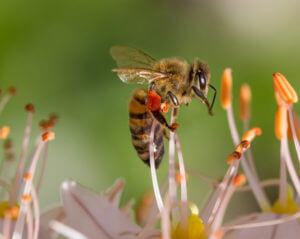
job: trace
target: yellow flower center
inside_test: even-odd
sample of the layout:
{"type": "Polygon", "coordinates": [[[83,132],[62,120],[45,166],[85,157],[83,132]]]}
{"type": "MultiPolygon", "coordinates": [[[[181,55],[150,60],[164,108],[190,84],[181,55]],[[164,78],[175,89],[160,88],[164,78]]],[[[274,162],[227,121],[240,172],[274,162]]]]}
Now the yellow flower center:
{"type": "Polygon", "coordinates": [[[299,208],[297,204],[294,199],[293,191],[290,189],[288,189],[287,192],[287,196],[285,205],[280,202],[279,200],[275,201],[275,202],[272,208],[272,211],[278,214],[294,214],[298,212],[299,210],[299,208]]]}
{"type": "Polygon", "coordinates": [[[0,203],[0,218],[5,218],[5,215],[7,215],[11,217],[11,219],[16,220],[18,216],[19,212],[19,205],[16,205],[10,206],[8,201],[4,201],[0,203]]]}
{"type": "Polygon", "coordinates": [[[182,228],[180,222],[178,224],[175,229],[172,233],[172,239],[206,239],[206,236],[202,234],[205,228],[203,223],[202,221],[197,215],[193,214],[188,218],[188,224],[187,228],[182,228]]]}

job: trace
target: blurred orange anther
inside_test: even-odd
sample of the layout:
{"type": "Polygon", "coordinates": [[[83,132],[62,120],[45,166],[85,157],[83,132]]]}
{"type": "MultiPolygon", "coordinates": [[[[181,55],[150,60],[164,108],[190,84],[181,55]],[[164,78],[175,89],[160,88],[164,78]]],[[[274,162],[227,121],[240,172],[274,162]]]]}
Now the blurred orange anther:
{"type": "Polygon", "coordinates": [[[16,220],[18,218],[19,212],[19,207],[17,206],[13,206],[8,209],[9,211],[9,213],[12,219],[16,220]]]}
{"type": "Polygon", "coordinates": [[[152,110],[153,111],[159,110],[160,108],[161,102],[161,98],[154,90],[150,90],[148,94],[147,104],[148,108],[152,110]]]}
{"type": "Polygon", "coordinates": [[[48,121],[53,123],[53,124],[57,123],[57,122],[59,118],[59,116],[57,114],[53,113],[51,115],[50,113],[49,120],[48,121]]]}
{"type": "Polygon", "coordinates": [[[235,152],[240,153],[242,154],[244,151],[250,147],[250,142],[246,140],[243,140],[241,143],[236,146],[235,152]]]}
{"type": "Polygon", "coordinates": [[[152,215],[150,215],[154,202],[154,196],[152,192],[150,191],[147,192],[142,195],[142,196],[137,208],[136,212],[136,216],[137,220],[140,225],[144,225],[147,221],[149,219],[148,217],[152,215]]]}
{"type": "Polygon", "coordinates": [[[283,101],[287,104],[290,104],[298,102],[298,98],[297,94],[293,88],[285,77],[285,76],[280,73],[274,73],[273,76],[273,83],[275,94],[275,98],[276,96],[276,92],[278,92],[278,94],[283,101]]]}
{"type": "Polygon", "coordinates": [[[11,86],[8,90],[9,94],[14,95],[17,93],[17,89],[15,87],[11,86]]]}
{"type": "Polygon", "coordinates": [[[221,86],[221,104],[224,109],[228,109],[231,105],[232,101],[232,72],[230,68],[226,68],[228,69],[225,69],[222,75],[221,86]]]}
{"type": "Polygon", "coordinates": [[[26,105],[25,108],[26,111],[32,114],[34,114],[35,110],[34,105],[30,103],[26,105]]]}
{"type": "Polygon", "coordinates": [[[31,195],[29,194],[24,195],[22,196],[22,200],[26,202],[30,202],[31,200],[31,195]]]}
{"type": "MultiPolygon", "coordinates": [[[[184,175],[183,175],[178,172],[176,175],[175,179],[178,184],[180,184],[184,178],[184,175]]],[[[189,176],[188,175],[186,172],[185,176],[185,180],[188,181],[189,176]]]]}
{"type": "Polygon", "coordinates": [[[28,180],[32,179],[33,175],[31,174],[32,173],[26,172],[24,176],[24,179],[27,180],[28,180]]]}
{"type": "Polygon", "coordinates": [[[275,122],[275,134],[278,139],[282,139],[287,133],[288,124],[287,119],[287,110],[286,106],[282,105],[280,107],[279,105],[276,113],[275,122]]]}
{"type": "Polygon", "coordinates": [[[2,88],[1,90],[0,88],[0,94],[4,93],[3,92],[2,88]]]}
{"type": "Polygon", "coordinates": [[[55,133],[53,132],[44,132],[46,133],[42,134],[42,140],[45,142],[49,141],[54,140],[55,136],[55,133]]]}
{"type": "Polygon", "coordinates": [[[240,89],[240,93],[239,97],[240,101],[240,118],[244,121],[245,121],[249,120],[250,114],[250,110],[251,94],[251,90],[249,85],[247,84],[243,84],[240,89]]]}
{"type": "Polygon", "coordinates": [[[10,128],[7,126],[3,126],[0,130],[0,139],[6,139],[8,136],[10,132],[10,128]]]}
{"type": "Polygon", "coordinates": [[[243,141],[246,140],[250,142],[257,136],[260,136],[262,134],[262,130],[258,127],[255,127],[251,129],[244,134],[242,138],[243,141]]]}
{"type": "Polygon", "coordinates": [[[234,152],[230,154],[227,158],[226,163],[229,164],[233,163],[234,161],[240,159],[242,155],[241,152],[234,151],[234,152]]]}
{"type": "Polygon", "coordinates": [[[239,174],[235,176],[233,180],[233,182],[234,186],[239,187],[245,184],[247,180],[246,176],[243,174],[239,174]]]}
{"type": "Polygon", "coordinates": [[[223,232],[221,229],[217,229],[214,233],[214,237],[218,239],[224,238],[223,237],[224,233],[223,232]]]}

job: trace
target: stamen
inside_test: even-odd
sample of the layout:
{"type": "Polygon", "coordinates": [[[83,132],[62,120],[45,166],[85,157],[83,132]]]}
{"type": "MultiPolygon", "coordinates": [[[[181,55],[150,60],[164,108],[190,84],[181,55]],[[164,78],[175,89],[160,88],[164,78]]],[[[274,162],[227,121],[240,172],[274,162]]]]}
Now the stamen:
{"type": "Polygon", "coordinates": [[[42,138],[43,142],[45,142],[50,141],[55,139],[55,133],[53,132],[46,132],[42,134],[42,138]]]}
{"type": "Polygon", "coordinates": [[[9,136],[10,132],[10,128],[7,126],[3,126],[0,130],[0,139],[5,139],[9,136]]]}
{"type": "Polygon", "coordinates": [[[18,168],[17,169],[15,178],[14,183],[10,197],[10,204],[13,205],[17,200],[18,192],[20,188],[22,177],[22,176],[24,169],[26,155],[29,142],[31,129],[32,119],[33,114],[32,111],[33,106],[28,107],[28,106],[29,105],[25,106],[25,110],[29,112],[25,129],[24,137],[23,139],[21,152],[20,157],[18,164],[18,168]],[[30,111],[27,110],[30,109],[30,111]]]}
{"type": "Polygon", "coordinates": [[[188,224],[188,213],[187,194],[186,175],[184,163],[184,161],[180,144],[177,133],[175,131],[175,140],[177,148],[178,158],[180,174],[182,177],[181,184],[180,182],[181,188],[181,200],[183,204],[181,208],[181,226],[183,229],[187,228],[188,224]]]}
{"type": "Polygon", "coordinates": [[[290,104],[295,103],[298,101],[298,97],[297,94],[294,89],[290,84],[286,78],[280,73],[274,73],[273,76],[273,80],[274,90],[279,93],[279,95],[283,101],[287,104],[290,104]]]}
{"type": "Polygon", "coordinates": [[[227,68],[223,73],[222,75],[221,88],[221,104],[224,109],[229,109],[227,108],[231,107],[232,101],[232,78],[231,69],[227,68]]]}
{"type": "Polygon", "coordinates": [[[13,86],[12,85],[9,89],[8,87],[8,93],[11,95],[15,95],[17,93],[17,89],[13,86]]]}
{"type": "Polygon", "coordinates": [[[291,106],[288,110],[289,121],[290,125],[289,123],[291,129],[293,138],[294,144],[296,150],[299,163],[300,163],[300,146],[299,141],[298,139],[296,130],[293,118],[293,112],[291,106]]]}
{"type": "Polygon", "coordinates": [[[9,91],[5,94],[0,102],[0,114],[1,114],[5,106],[8,102],[12,95],[14,95],[16,93],[16,89],[13,87],[11,87],[7,90],[9,91]]]}
{"type": "Polygon", "coordinates": [[[227,232],[231,230],[244,229],[249,228],[253,228],[269,226],[276,225],[289,222],[294,220],[300,218],[300,212],[297,213],[290,216],[286,216],[278,219],[270,220],[261,222],[242,224],[234,225],[230,226],[222,227],[223,231],[225,231],[227,232]]]}
{"type": "Polygon", "coordinates": [[[253,128],[244,134],[242,138],[243,142],[245,140],[250,142],[254,141],[253,140],[256,136],[260,136],[262,134],[262,130],[258,127],[255,127],[253,128]]]}
{"type": "Polygon", "coordinates": [[[242,121],[247,123],[247,124],[249,123],[250,115],[251,94],[251,90],[249,85],[247,84],[243,84],[240,89],[239,101],[240,103],[240,110],[239,114],[242,121]]]}
{"type": "Polygon", "coordinates": [[[27,232],[27,238],[33,238],[33,219],[32,212],[31,210],[27,210],[26,216],[27,232]]]}
{"type": "Polygon", "coordinates": [[[39,194],[42,184],[46,169],[47,160],[48,152],[49,145],[48,141],[45,145],[43,155],[41,168],[38,180],[37,187],[36,192],[37,190],[37,194],[39,194]]]}
{"type": "Polygon", "coordinates": [[[162,200],[158,183],[157,178],[155,166],[154,151],[153,143],[154,141],[154,134],[156,123],[153,123],[152,126],[150,136],[149,150],[150,154],[150,165],[152,180],[153,185],[154,193],[156,200],[157,205],[160,212],[163,210],[163,204],[162,200]]]}
{"type": "MultiPolygon", "coordinates": [[[[175,171],[176,173],[175,166],[175,137],[174,132],[170,131],[169,140],[169,194],[171,202],[172,203],[176,202],[177,200],[177,189],[175,179],[175,171]]],[[[171,118],[170,123],[171,125],[175,123],[178,109],[174,109],[173,107],[171,114],[171,118]]],[[[174,219],[178,210],[174,209],[172,211],[172,218],[174,219]]],[[[175,220],[173,220],[171,221],[174,223],[173,227],[175,224],[175,220]]]]}
{"type": "Polygon", "coordinates": [[[87,237],[81,233],[70,227],[60,222],[56,221],[51,221],[49,226],[50,226],[51,229],[64,236],[68,238],[85,239],[87,239],[87,237]]]}
{"type": "MultiPolygon", "coordinates": [[[[25,218],[28,212],[29,207],[28,202],[29,202],[32,185],[33,178],[32,178],[28,180],[24,180],[23,184],[24,184],[23,190],[20,192],[22,196],[22,199],[20,207],[20,213],[16,223],[15,229],[13,235],[13,239],[20,239],[22,238],[24,223],[25,218]]],[[[34,175],[38,161],[41,152],[44,146],[44,142],[43,141],[38,144],[38,145],[35,152],[33,157],[29,164],[29,168],[27,172],[33,175],[34,175]]]]}
{"type": "Polygon", "coordinates": [[[25,110],[29,113],[34,114],[35,113],[35,109],[33,104],[29,103],[31,104],[27,104],[25,107],[25,110]]]}
{"type": "Polygon", "coordinates": [[[39,204],[37,192],[35,189],[35,188],[32,184],[31,193],[33,201],[34,215],[34,219],[35,221],[34,226],[33,239],[38,239],[39,230],[40,226],[40,215],[39,204]]]}
{"type": "Polygon", "coordinates": [[[188,174],[184,175],[182,175],[182,174],[178,172],[176,175],[175,180],[176,178],[176,182],[177,184],[181,184],[181,183],[184,179],[184,177],[186,181],[188,181],[189,177],[189,175],[188,174]]]}
{"type": "Polygon", "coordinates": [[[286,135],[287,131],[287,109],[286,107],[282,105],[283,106],[279,106],[276,113],[275,122],[275,134],[278,139],[281,139],[286,135]]]}

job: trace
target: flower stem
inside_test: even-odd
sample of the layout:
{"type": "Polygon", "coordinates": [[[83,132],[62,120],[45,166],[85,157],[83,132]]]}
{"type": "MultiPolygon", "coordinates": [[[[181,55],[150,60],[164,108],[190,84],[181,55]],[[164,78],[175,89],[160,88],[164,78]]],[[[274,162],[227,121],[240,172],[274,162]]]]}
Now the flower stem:
{"type": "Polygon", "coordinates": [[[295,128],[294,119],[292,109],[292,107],[289,107],[288,110],[289,118],[288,116],[290,123],[291,129],[294,143],[296,150],[299,162],[300,164],[300,147],[298,139],[295,128]]]}
{"type": "Polygon", "coordinates": [[[286,195],[287,197],[287,181],[286,170],[286,166],[284,150],[284,144],[283,140],[281,140],[280,155],[280,177],[279,194],[279,200],[281,205],[284,206],[285,206],[287,201],[286,195]]]}

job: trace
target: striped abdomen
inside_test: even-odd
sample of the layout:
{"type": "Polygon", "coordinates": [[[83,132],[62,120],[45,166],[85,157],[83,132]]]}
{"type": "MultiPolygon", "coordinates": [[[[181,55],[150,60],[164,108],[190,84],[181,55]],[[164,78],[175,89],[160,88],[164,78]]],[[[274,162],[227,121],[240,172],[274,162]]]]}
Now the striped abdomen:
{"type": "Polygon", "coordinates": [[[147,94],[148,94],[147,90],[143,88],[139,88],[134,91],[131,99],[129,103],[129,124],[132,137],[132,142],[138,154],[142,161],[150,166],[150,158],[149,149],[150,133],[152,125],[155,124],[154,143],[154,151],[155,165],[157,169],[163,157],[164,153],[164,147],[163,138],[162,127],[152,116],[146,104],[147,94]]]}

